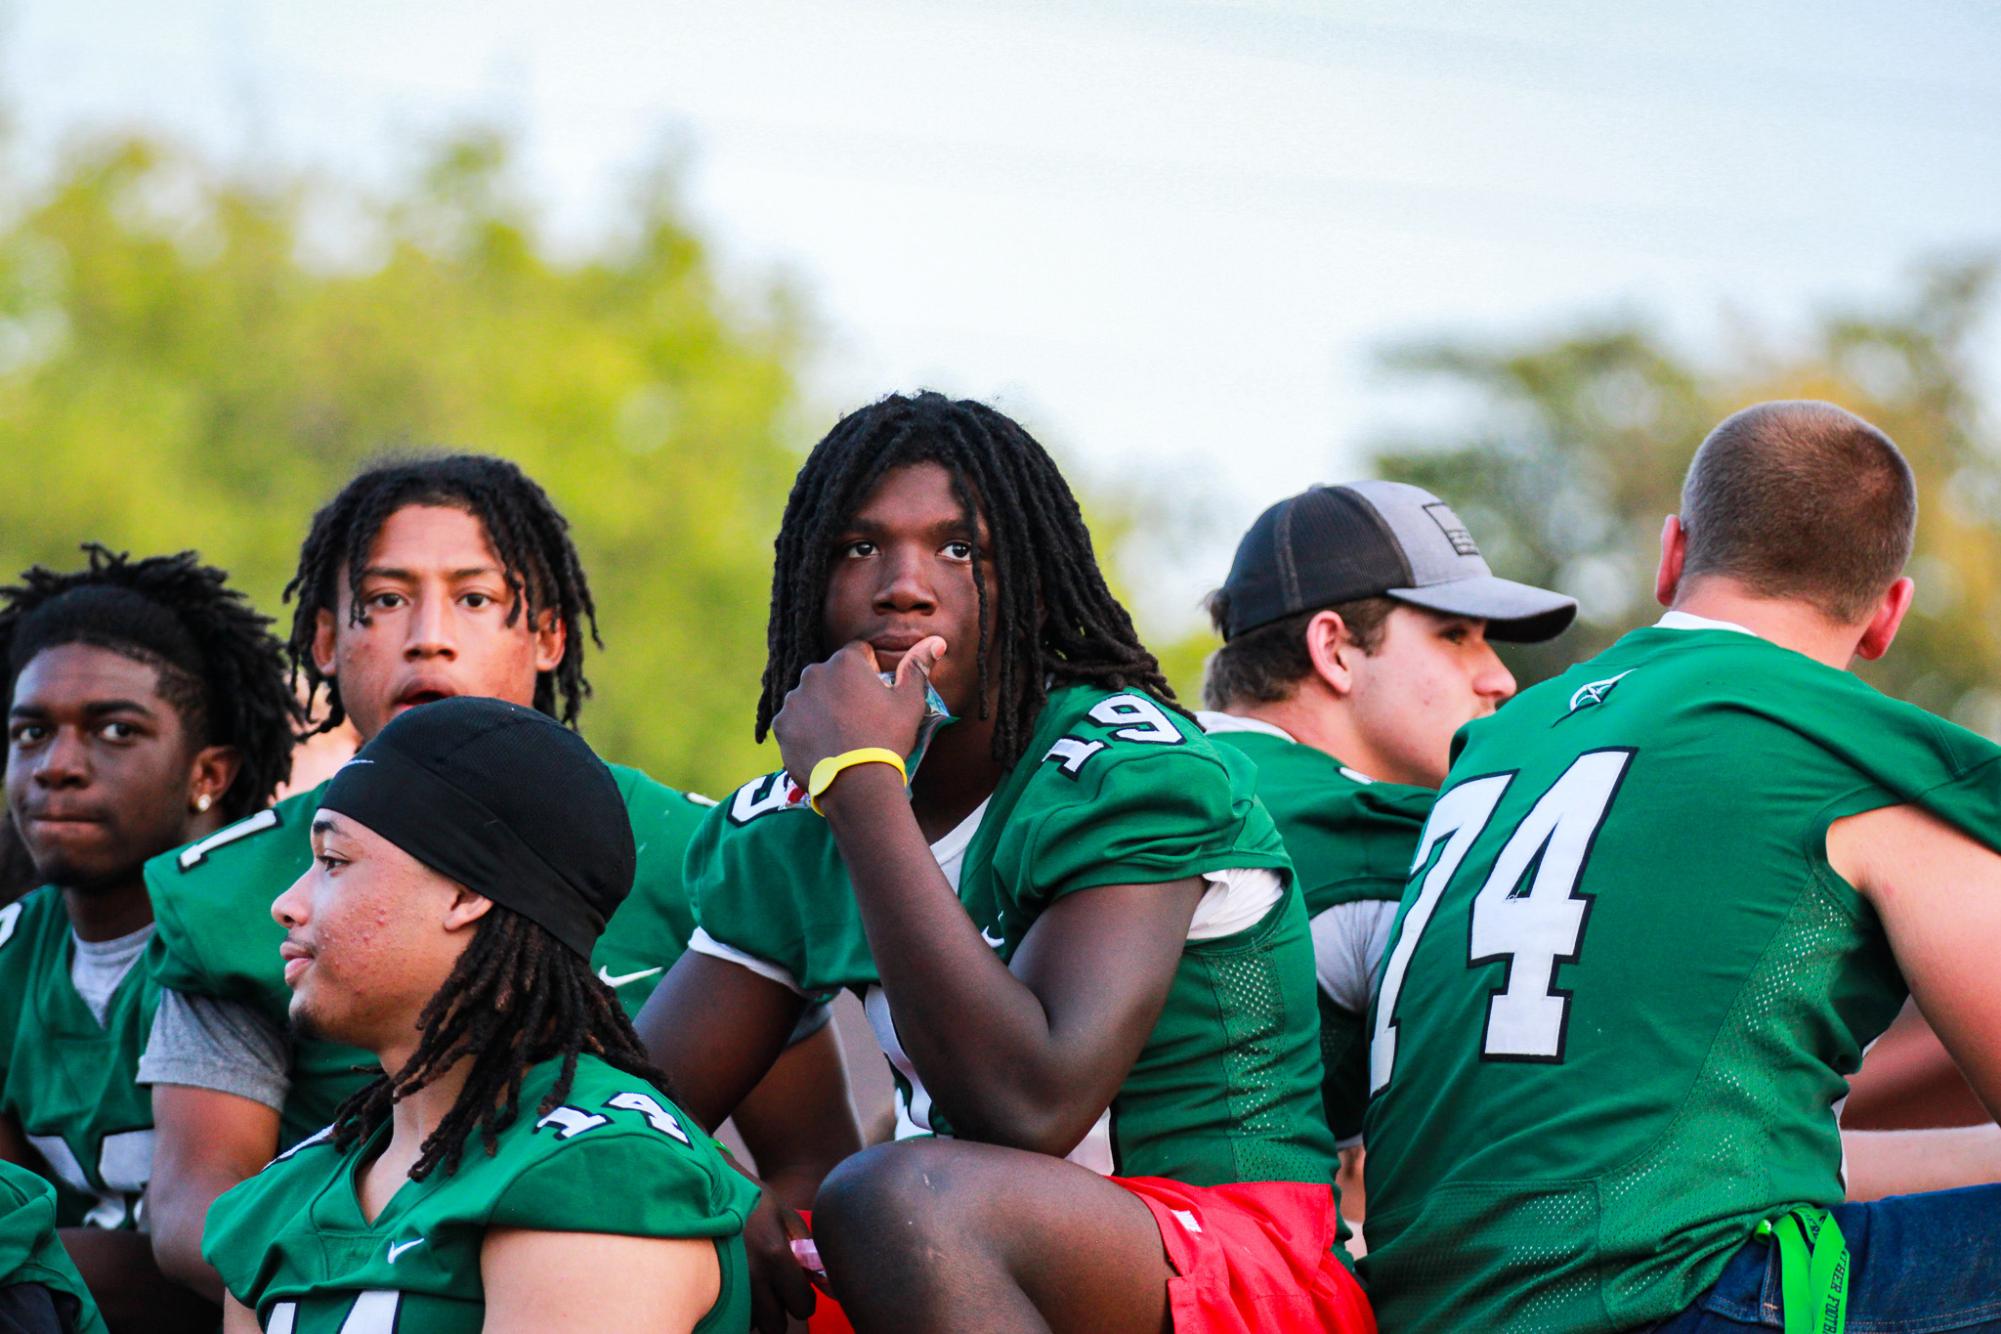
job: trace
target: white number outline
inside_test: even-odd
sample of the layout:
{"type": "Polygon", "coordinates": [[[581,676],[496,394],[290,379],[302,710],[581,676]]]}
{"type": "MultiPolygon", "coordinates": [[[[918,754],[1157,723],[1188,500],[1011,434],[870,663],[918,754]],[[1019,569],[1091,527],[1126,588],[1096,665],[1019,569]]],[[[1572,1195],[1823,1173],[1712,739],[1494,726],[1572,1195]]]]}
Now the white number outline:
{"type": "Polygon", "coordinates": [[[1491,992],[1479,1056],[1482,1061],[1560,1065],[1566,1052],[1572,992],[1555,984],[1558,966],[1578,962],[1595,896],[1578,890],[1591,853],[1636,752],[1630,747],[1607,747],[1581,753],[1534,803],[1497,855],[1489,876],[1472,901],[1468,924],[1468,967],[1503,964],[1503,985],[1491,992]],[[1530,912],[1542,916],[1543,923],[1530,923],[1530,931],[1541,929],[1554,916],[1559,939],[1543,948],[1508,947],[1504,942],[1530,912]],[[1528,893],[1515,892],[1530,874],[1528,893]]]}
{"type": "MultiPolygon", "coordinates": [[[[1468,969],[1501,962],[1505,969],[1502,984],[1490,990],[1479,1055],[1483,1062],[1561,1064],[1566,1048],[1571,991],[1555,986],[1556,967],[1579,960],[1593,897],[1577,891],[1593,849],[1637,752],[1633,747],[1604,747],[1581,753],[1537,799],[1511,831],[1468,909],[1468,969]],[[1478,917],[1529,909],[1548,917],[1553,907],[1574,923],[1567,944],[1549,951],[1547,973],[1537,966],[1522,978],[1514,964],[1528,951],[1500,948],[1496,938],[1516,925],[1514,916],[1482,931],[1478,917]],[[1521,1040],[1523,1030],[1548,1021],[1514,1019],[1519,1014],[1555,1015],[1555,1039],[1534,1044],[1521,1040]],[[1497,1009],[1513,1045],[1494,1051],[1497,1009]],[[1547,854],[1560,835],[1566,839],[1553,863],[1547,854]],[[1528,895],[1513,893],[1533,870],[1528,895]],[[1541,982],[1539,989],[1517,989],[1522,982],[1541,982]],[[1618,757],[1607,772],[1605,756],[1618,757]],[[1477,955],[1483,935],[1489,948],[1477,955]],[[1554,999],[1555,1011],[1540,1003],[1554,999]]],[[[1516,771],[1467,780],[1440,797],[1428,819],[1412,869],[1414,876],[1442,837],[1447,841],[1396,932],[1378,995],[1370,1051],[1370,1096],[1380,1094],[1393,1076],[1397,1035],[1395,1009],[1412,955],[1453,875],[1489,824],[1516,771]]]]}
{"type": "Polygon", "coordinates": [[[1425,865],[1442,839],[1445,844],[1423,879],[1419,893],[1396,930],[1379,989],[1370,1048],[1370,1094],[1372,1098],[1387,1085],[1393,1072],[1397,1039],[1395,1010],[1412,956],[1450,880],[1491,817],[1496,806],[1516,775],[1513,771],[1470,779],[1440,796],[1429,816],[1410,870],[1413,875],[1425,865]]]}
{"type": "Polygon", "coordinates": [[[788,772],[781,770],[752,780],[741,787],[731,796],[728,817],[733,824],[742,826],[761,816],[784,809],[793,804],[794,782],[788,772]]]}
{"type": "Polygon", "coordinates": [[[1123,693],[1103,699],[1089,710],[1088,716],[1098,724],[1116,729],[1111,735],[1122,740],[1154,744],[1180,744],[1186,739],[1157,704],[1137,694],[1123,693]]]}

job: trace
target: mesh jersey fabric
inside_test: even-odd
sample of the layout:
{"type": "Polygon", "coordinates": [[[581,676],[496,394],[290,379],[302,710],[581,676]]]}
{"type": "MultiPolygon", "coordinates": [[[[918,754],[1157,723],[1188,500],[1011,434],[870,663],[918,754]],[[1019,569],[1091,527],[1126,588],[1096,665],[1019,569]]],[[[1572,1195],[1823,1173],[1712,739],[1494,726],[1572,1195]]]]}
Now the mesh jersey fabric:
{"type": "MultiPolygon", "coordinates": [[[[271,902],[311,865],[310,824],[325,788],[320,786],[147,863],[144,871],[158,929],[144,963],[160,985],[179,992],[247,1004],[284,1030],[290,996],[277,949],[285,933],[270,915],[271,902]]],[[[638,851],[638,868],[632,892],[609,921],[590,958],[629,1014],[635,1014],[664,973],[685,949],[694,925],[681,872],[683,854],[709,803],[666,787],[636,769],[611,765],[628,810],[638,851]]],[[[333,1042],[293,1043],[291,1084],[281,1116],[281,1145],[288,1145],[330,1121],[339,1102],[365,1082],[374,1064],[368,1054],[333,1042]]]]}
{"type": "MultiPolygon", "coordinates": [[[[1323,751],[1269,731],[1211,729],[1214,743],[1241,751],[1257,765],[1257,795],[1272,816],[1293,863],[1309,920],[1314,924],[1316,953],[1323,956],[1333,952],[1319,928],[1339,906],[1368,901],[1394,903],[1400,899],[1422,827],[1436,793],[1426,788],[1366,780],[1323,751]]],[[[1346,1143],[1360,1136],[1368,1094],[1364,1061],[1366,1010],[1335,1001],[1324,983],[1331,969],[1350,967],[1350,959],[1321,957],[1318,961],[1323,983],[1319,995],[1324,1106],[1337,1139],[1346,1143]]]]}
{"type": "Polygon", "coordinates": [[[1395,929],[1372,1019],[1372,1100],[1367,1113],[1370,1253],[1361,1264],[1384,1327],[1568,1331],[1639,1327],[1672,1315],[1709,1287],[1761,1218],[1843,1199],[1837,1105],[1864,1049],[1896,1014],[1908,994],[1876,914],[1826,863],[1825,830],[1842,816],[1911,801],[1990,846],[2001,845],[2001,749],[1852,677],[1746,633],[1647,627],[1460,732],[1453,770],[1431,814],[1395,929]]]}

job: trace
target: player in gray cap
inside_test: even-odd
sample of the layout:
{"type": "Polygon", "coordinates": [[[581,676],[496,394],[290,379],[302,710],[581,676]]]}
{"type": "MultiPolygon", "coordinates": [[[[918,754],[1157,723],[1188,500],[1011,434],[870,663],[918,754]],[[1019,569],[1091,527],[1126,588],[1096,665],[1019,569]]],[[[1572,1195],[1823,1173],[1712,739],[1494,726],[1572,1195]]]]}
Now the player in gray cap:
{"type": "Polygon", "coordinates": [[[1492,712],[1515,692],[1515,680],[1488,642],[1548,640],[1570,625],[1577,607],[1570,597],[1495,576],[1451,507],[1419,487],[1385,480],[1316,487],[1269,507],[1244,535],[1225,584],[1208,601],[1223,644],[1209,662],[1201,722],[1214,739],[1241,749],[1260,766],[1259,795],[1281,829],[1311,916],[1322,1023],[1323,1099],[1343,1156],[1343,1211],[1359,1222],[1364,1204],[1359,1166],[1362,1114],[1367,1100],[1365,1018],[1383,952],[1423,823],[1449,765],[1451,739],[1461,725],[1492,712]]]}

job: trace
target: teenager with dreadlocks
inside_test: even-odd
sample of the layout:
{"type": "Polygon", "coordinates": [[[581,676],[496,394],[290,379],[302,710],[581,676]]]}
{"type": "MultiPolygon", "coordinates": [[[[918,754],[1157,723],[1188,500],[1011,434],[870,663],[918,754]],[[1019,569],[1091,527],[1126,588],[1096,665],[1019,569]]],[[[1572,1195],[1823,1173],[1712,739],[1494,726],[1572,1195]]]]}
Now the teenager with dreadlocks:
{"type": "Polygon", "coordinates": [[[578,736],[541,712],[494,699],[457,698],[406,713],[388,724],[329,782],[310,824],[315,864],[274,902],[294,1025],[368,1052],[381,1073],[342,1104],[333,1123],[221,1198],[211,1212],[204,1251],[225,1281],[225,1331],[407,1329],[442,1334],[561,1330],[740,1331],[748,1325],[747,1279],[740,1231],[758,1192],[666,1098],[613,989],[592,974],[591,949],[633,883],[637,850],[621,782],[578,736]]]}
{"type": "Polygon", "coordinates": [[[43,1172],[56,1186],[56,1224],[114,1329],[212,1329],[216,1310],[159,1273],[143,1228],[154,1133],[149,1098],[136,1081],[140,1051],[158,1001],[158,987],[139,960],[155,930],[142,870],[147,859],[260,808],[286,773],[299,714],[269,622],[192,553],[135,560],[93,545],[85,569],[63,572],[35,566],[0,594],[0,660],[8,701],[7,802],[44,887],[0,911],[0,1154],[43,1172]]]}
{"type": "MultiPolygon", "coordinates": [[[[296,599],[289,649],[331,727],[349,719],[365,742],[410,709],[458,695],[506,699],[574,725],[589,688],[582,668],[586,641],[597,643],[594,601],[565,520],[541,487],[506,460],[452,454],[386,463],[363,471],[315,516],[288,594],[296,599]]],[[[162,1266],[215,1297],[221,1290],[199,1251],[203,1220],[213,1198],[331,1119],[338,1104],[359,1086],[361,1054],[321,1037],[289,1035],[277,929],[267,912],[272,895],[311,865],[310,825],[326,789],[322,784],[147,866],[160,924],[157,971],[166,990],[140,1073],[152,1086],[159,1133],[153,1235],[162,1266]]],[[[597,975],[631,1012],[683,949],[693,925],[681,871],[683,851],[706,805],[630,768],[613,766],[640,858],[632,893],[594,948],[597,975]]],[[[860,1143],[832,1035],[807,1023],[777,1077],[739,1113],[739,1127],[773,1180],[807,1199],[828,1168],[860,1143]]]]}
{"type": "MultiPolygon", "coordinates": [[[[1162,1330],[1374,1328],[1336,1237],[1333,1141],[1321,1114],[1311,942],[1281,841],[1253,794],[1250,764],[1213,746],[1184,713],[1103,580],[1076,503],[1052,461],[1020,426],[987,406],[929,394],[888,398],[843,418],[800,470],[780,529],[760,730],[775,733],[786,769],[746,785],[707,818],[689,853],[701,932],[640,1017],[642,1032],[691,1112],[709,1121],[761,1071],[801,1007],[845,987],[860,993],[896,1075],[900,1142],[867,1150],[836,1169],[815,1200],[814,1238],[834,1294],[858,1328],[1162,1330]]],[[[809,1304],[797,1271],[776,1264],[764,1215],[753,1255],[772,1287],[760,1320],[809,1304]]]]}

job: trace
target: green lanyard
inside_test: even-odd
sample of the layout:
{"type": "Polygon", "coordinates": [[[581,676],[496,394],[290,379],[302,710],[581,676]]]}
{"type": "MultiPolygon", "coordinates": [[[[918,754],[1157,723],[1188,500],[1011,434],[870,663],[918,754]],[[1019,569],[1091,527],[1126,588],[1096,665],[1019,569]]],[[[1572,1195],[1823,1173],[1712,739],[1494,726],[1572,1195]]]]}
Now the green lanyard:
{"type": "Polygon", "coordinates": [[[1849,1283],[1850,1256],[1845,1240],[1832,1214],[1824,1210],[1800,1207],[1758,1225],[1757,1235],[1776,1237],[1780,1252],[1784,1334],[1844,1334],[1849,1283]]]}

